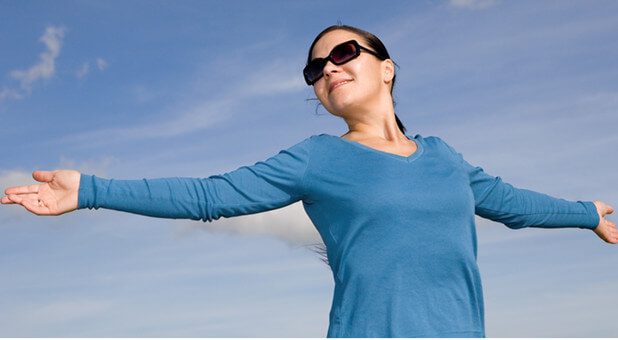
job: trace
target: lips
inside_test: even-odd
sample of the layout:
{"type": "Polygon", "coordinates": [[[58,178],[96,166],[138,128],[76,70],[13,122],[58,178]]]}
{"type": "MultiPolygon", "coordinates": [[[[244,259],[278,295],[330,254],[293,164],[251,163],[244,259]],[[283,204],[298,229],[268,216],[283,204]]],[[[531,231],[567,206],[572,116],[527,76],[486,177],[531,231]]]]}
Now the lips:
{"type": "Polygon", "coordinates": [[[341,79],[339,80],[333,81],[329,86],[329,93],[333,91],[335,89],[348,83],[352,81],[351,79],[341,79]]]}

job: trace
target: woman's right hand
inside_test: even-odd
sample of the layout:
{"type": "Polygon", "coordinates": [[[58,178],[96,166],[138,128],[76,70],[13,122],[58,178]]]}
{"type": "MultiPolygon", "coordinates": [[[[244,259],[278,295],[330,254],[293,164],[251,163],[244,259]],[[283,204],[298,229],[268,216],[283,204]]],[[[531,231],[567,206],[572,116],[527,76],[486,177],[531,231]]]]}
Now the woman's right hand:
{"type": "Polygon", "coordinates": [[[80,183],[81,174],[74,170],[58,170],[54,171],[34,171],[33,178],[42,184],[29,185],[9,188],[4,192],[6,196],[1,198],[1,204],[19,204],[25,207],[29,211],[37,215],[60,215],[77,209],[78,199],[78,194],[80,183]]]}
{"type": "Polygon", "coordinates": [[[594,201],[599,217],[599,222],[598,226],[593,231],[603,240],[608,243],[614,244],[618,244],[618,231],[616,228],[615,224],[609,221],[604,218],[606,215],[611,214],[614,210],[612,207],[600,201],[594,201]]]}

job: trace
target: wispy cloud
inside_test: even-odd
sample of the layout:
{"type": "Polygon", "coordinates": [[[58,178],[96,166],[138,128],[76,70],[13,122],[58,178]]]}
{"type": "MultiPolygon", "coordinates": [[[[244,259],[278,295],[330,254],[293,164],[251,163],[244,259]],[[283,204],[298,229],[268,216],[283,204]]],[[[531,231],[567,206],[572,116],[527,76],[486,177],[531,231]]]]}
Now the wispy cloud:
{"type": "Polygon", "coordinates": [[[207,129],[230,118],[233,114],[233,110],[236,104],[234,100],[226,99],[216,99],[211,101],[198,102],[188,107],[168,109],[169,114],[163,114],[163,116],[173,116],[173,118],[155,122],[147,123],[137,126],[106,128],[90,131],[68,136],[59,139],[54,142],[61,143],[68,143],[72,145],[80,145],[84,147],[91,147],[110,144],[111,143],[120,143],[128,141],[170,137],[182,135],[202,130],[207,129]]]}
{"type": "Polygon", "coordinates": [[[87,63],[84,63],[81,69],[76,72],[76,76],[78,79],[82,78],[88,74],[89,70],[89,63],[85,62],[87,63]]]}
{"type": "MultiPolygon", "coordinates": [[[[5,190],[10,187],[25,185],[36,184],[36,181],[32,178],[31,174],[26,172],[13,170],[2,170],[0,173],[0,196],[4,196],[5,190]]],[[[17,216],[23,216],[29,214],[26,210],[21,207],[17,207],[13,208],[8,208],[4,210],[12,215],[17,216]]]]}
{"type": "Polygon", "coordinates": [[[0,173],[0,187],[3,193],[7,187],[17,185],[14,183],[21,183],[25,184],[34,183],[35,181],[31,176],[31,174],[26,172],[10,170],[2,170],[0,173]]]}
{"type": "Polygon", "coordinates": [[[92,314],[97,314],[112,307],[112,303],[107,301],[99,301],[87,299],[78,299],[80,300],[66,301],[56,301],[40,306],[33,307],[29,312],[29,318],[37,321],[37,323],[41,324],[48,323],[46,324],[65,323],[82,319],[92,314]]]}
{"type": "Polygon", "coordinates": [[[5,189],[9,187],[18,185],[18,183],[23,183],[19,185],[33,184],[37,182],[32,178],[30,173],[25,172],[21,171],[9,170],[2,170],[0,173],[0,188],[3,194],[5,189]]]}
{"type": "Polygon", "coordinates": [[[2,88],[4,89],[0,92],[0,100],[5,99],[3,98],[18,99],[22,99],[23,97],[23,95],[18,92],[17,91],[6,88],[2,88]]]}
{"type": "Polygon", "coordinates": [[[49,26],[46,30],[44,34],[40,39],[48,49],[45,52],[41,53],[39,62],[32,66],[26,70],[15,70],[11,72],[11,77],[21,82],[21,89],[30,92],[34,83],[41,79],[48,79],[52,77],[55,71],[55,59],[59,56],[63,41],[62,40],[64,36],[65,28],[61,27],[49,26]]]}
{"type": "MultiPolygon", "coordinates": [[[[82,67],[82,68],[77,71],[75,76],[79,79],[80,79],[87,75],[90,71],[90,62],[85,62],[82,67]]],[[[100,58],[96,58],[95,63],[97,69],[102,72],[110,65],[104,59],[100,58]]]]}
{"type": "Polygon", "coordinates": [[[32,336],[50,336],[51,330],[60,325],[65,325],[78,324],[93,317],[100,317],[106,313],[110,313],[112,309],[113,303],[105,300],[97,300],[89,298],[75,298],[52,301],[38,302],[21,302],[17,305],[13,305],[2,311],[9,311],[1,323],[4,337],[10,334],[29,334],[32,336]],[[22,320],[28,320],[27,324],[22,320]]]}
{"type": "MultiPolygon", "coordinates": [[[[184,101],[168,108],[158,116],[163,117],[170,117],[163,120],[154,120],[136,126],[105,128],[64,137],[56,142],[69,142],[73,145],[86,145],[90,147],[97,143],[104,144],[121,142],[125,141],[178,136],[206,129],[233,118],[241,104],[252,98],[285,94],[302,91],[305,87],[295,64],[290,63],[286,64],[275,61],[248,73],[229,86],[230,89],[238,89],[231,91],[220,90],[226,94],[220,96],[210,95],[206,98],[202,98],[203,91],[198,91],[194,101],[184,99],[184,101]]],[[[149,89],[143,86],[137,86],[134,91],[137,102],[147,102],[155,97],[156,90],[149,89]]]]}
{"type": "Polygon", "coordinates": [[[108,66],[108,62],[101,58],[97,58],[97,61],[96,59],[98,69],[101,71],[105,70],[108,66]]]}
{"type": "MultiPolygon", "coordinates": [[[[247,96],[253,96],[276,95],[300,91],[306,87],[297,63],[285,62],[275,60],[259,69],[245,78],[239,91],[247,96]]],[[[292,60],[303,60],[300,58],[289,58],[292,60]]]]}
{"type": "Polygon", "coordinates": [[[199,229],[222,231],[242,235],[264,235],[273,237],[283,241],[293,246],[308,246],[322,243],[320,236],[316,229],[303,210],[302,203],[298,202],[287,207],[254,215],[240,216],[232,218],[223,218],[213,223],[206,223],[184,222],[180,224],[175,234],[181,236],[193,233],[199,229]]]}
{"type": "Polygon", "coordinates": [[[494,6],[500,2],[497,0],[451,0],[449,4],[452,7],[465,9],[472,10],[482,10],[494,6]]]}
{"type": "Polygon", "coordinates": [[[157,98],[157,94],[146,86],[139,84],[141,85],[137,85],[130,91],[132,92],[135,99],[137,103],[143,103],[148,102],[156,98],[157,98]]]}
{"type": "Polygon", "coordinates": [[[77,161],[69,158],[61,157],[57,168],[64,169],[73,169],[78,171],[82,173],[95,173],[103,177],[107,176],[107,170],[109,166],[117,162],[116,158],[110,157],[105,157],[101,159],[93,159],[82,161],[77,161]]]}

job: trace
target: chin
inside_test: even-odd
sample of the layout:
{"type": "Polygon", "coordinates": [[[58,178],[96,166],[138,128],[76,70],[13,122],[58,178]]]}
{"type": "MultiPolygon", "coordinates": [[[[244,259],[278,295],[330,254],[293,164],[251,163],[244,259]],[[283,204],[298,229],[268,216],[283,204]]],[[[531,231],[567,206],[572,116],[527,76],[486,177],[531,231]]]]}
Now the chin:
{"type": "Polygon", "coordinates": [[[327,109],[332,115],[343,118],[349,118],[353,116],[357,113],[359,112],[359,110],[356,106],[350,105],[343,105],[341,106],[333,107],[329,109],[327,109]]]}
{"type": "Polygon", "coordinates": [[[329,96],[329,106],[331,109],[327,111],[332,112],[344,112],[350,110],[358,104],[358,100],[356,100],[352,94],[346,93],[340,92],[342,93],[334,93],[329,96]]]}

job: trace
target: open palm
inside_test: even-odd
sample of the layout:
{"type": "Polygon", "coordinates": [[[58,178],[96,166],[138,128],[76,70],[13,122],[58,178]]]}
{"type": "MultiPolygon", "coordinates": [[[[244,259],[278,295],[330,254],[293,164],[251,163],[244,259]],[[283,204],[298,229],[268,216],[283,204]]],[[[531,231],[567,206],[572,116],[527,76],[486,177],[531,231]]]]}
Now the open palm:
{"type": "Polygon", "coordinates": [[[73,170],[58,170],[54,171],[34,171],[33,178],[42,184],[29,185],[9,188],[4,192],[6,196],[1,198],[1,204],[19,204],[23,206],[32,213],[39,215],[59,215],[77,209],[79,187],[81,174],[73,170]]]}

